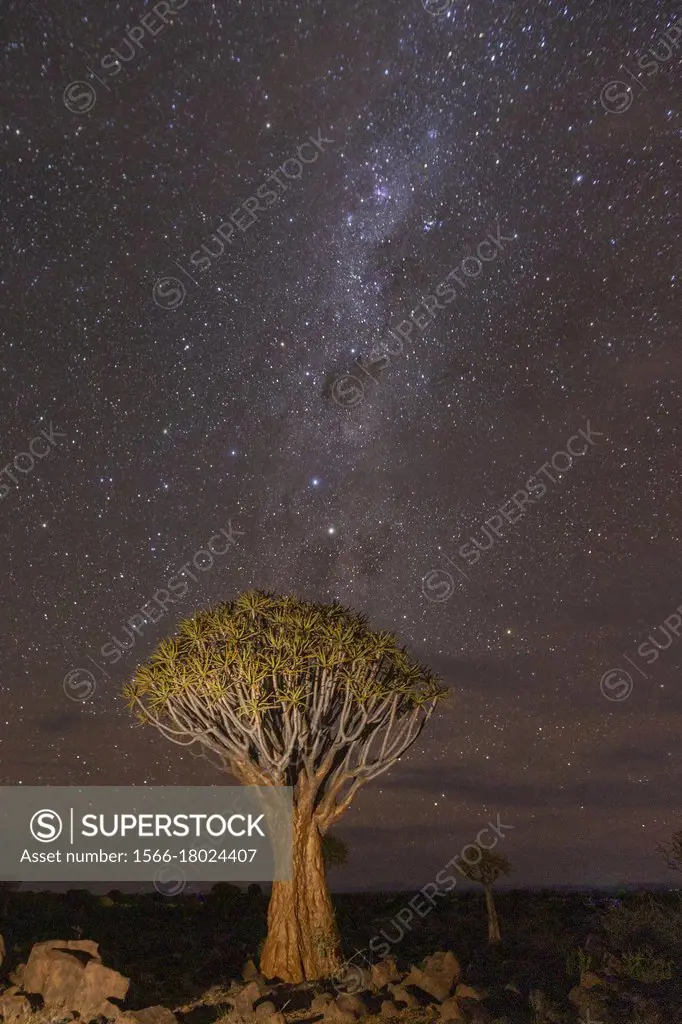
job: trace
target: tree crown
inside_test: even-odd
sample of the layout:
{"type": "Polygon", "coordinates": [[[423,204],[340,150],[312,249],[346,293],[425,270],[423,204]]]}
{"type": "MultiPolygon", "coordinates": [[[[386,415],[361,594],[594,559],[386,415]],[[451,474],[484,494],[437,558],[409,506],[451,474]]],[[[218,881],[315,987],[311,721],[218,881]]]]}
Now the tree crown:
{"type": "Polygon", "coordinates": [[[417,663],[391,633],[369,629],[366,618],[336,603],[322,605],[287,596],[252,591],[181,621],[176,636],[162,641],[123,692],[141,722],[153,724],[172,741],[186,745],[199,743],[219,756],[221,767],[251,785],[296,784],[303,774],[319,793],[332,778],[352,774],[367,780],[395,763],[416,737],[438,701],[449,692],[429,670],[417,663]],[[370,745],[384,726],[387,734],[379,750],[370,756],[370,745]],[[351,750],[359,751],[358,764],[352,766],[351,750]]]}
{"type": "Polygon", "coordinates": [[[292,597],[253,591],[180,622],[177,635],[160,643],[147,663],[138,669],[133,682],[123,691],[132,707],[144,697],[148,706],[163,711],[173,699],[189,689],[211,700],[219,700],[240,687],[241,714],[264,712],[278,706],[305,707],[311,669],[335,669],[334,676],[359,704],[373,697],[400,694],[411,707],[424,705],[447,692],[428,670],[414,661],[391,633],[370,631],[365,616],[355,614],[339,604],[318,605],[292,597]]]}
{"type": "Polygon", "coordinates": [[[508,876],[512,870],[512,866],[509,860],[502,854],[481,848],[481,859],[475,863],[464,863],[461,867],[462,872],[471,881],[486,886],[491,885],[501,876],[508,876]]]}

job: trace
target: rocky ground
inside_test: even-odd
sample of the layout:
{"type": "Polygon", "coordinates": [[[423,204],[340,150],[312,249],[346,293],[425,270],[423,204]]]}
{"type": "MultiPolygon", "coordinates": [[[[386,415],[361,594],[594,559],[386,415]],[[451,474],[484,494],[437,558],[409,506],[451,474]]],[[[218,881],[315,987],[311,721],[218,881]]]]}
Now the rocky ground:
{"type": "Polygon", "coordinates": [[[390,955],[366,968],[356,969],[327,983],[291,985],[263,977],[251,959],[242,967],[242,977],[226,986],[214,986],[192,1002],[172,1007],[156,1006],[133,1008],[125,1005],[131,980],[102,963],[98,945],[93,940],[51,940],[34,945],[26,964],[20,964],[10,973],[8,986],[0,994],[0,1018],[7,1024],[67,1024],[72,1021],[124,1024],[302,1024],[315,1021],[347,1024],[395,1021],[399,1024],[428,1024],[432,1022],[466,1022],[470,1024],[557,1024],[581,1021],[585,1024],[682,1024],[682,1004],[679,1000],[678,982],[671,978],[666,1009],[657,994],[624,978],[619,960],[610,956],[605,972],[584,971],[569,992],[564,1006],[555,1004],[540,988],[525,994],[513,983],[491,991],[472,986],[463,979],[461,963],[451,951],[436,951],[418,964],[404,965],[390,955]]]}
{"type": "MultiPolygon", "coordinates": [[[[292,986],[262,976],[256,967],[258,947],[265,930],[237,936],[235,922],[256,922],[267,901],[247,905],[245,896],[224,889],[207,901],[184,899],[174,902],[124,897],[100,898],[74,893],[58,902],[52,894],[18,894],[0,948],[0,1020],[6,1024],[53,1024],[74,1021],[125,1024],[305,1024],[309,1022],[427,1024],[456,1021],[479,1024],[682,1024],[682,902],[677,898],[634,902],[611,900],[602,906],[528,895],[500,901],[509,930],[515,924],[514,938],[488,948],[477,900],[454,902],[451,911],[402,943],[381,959],[356,958],[333,980],[292,986]],[[80,934],[85,926],[96,938],[52,938],[30,943],[23,937],[76,919],[70,930],[80,934]],[[423,950],[439,928],[456,941],[423,950]]],[[[388,936],[387,915],[402,904],[398,897],[392,902],[357,899],[340,912],[343,933],[350,934],[347,956],[362,945],[357,914],[363,909],[365,936],[382,921],[372,914],[381,906],[388,936]]]]}

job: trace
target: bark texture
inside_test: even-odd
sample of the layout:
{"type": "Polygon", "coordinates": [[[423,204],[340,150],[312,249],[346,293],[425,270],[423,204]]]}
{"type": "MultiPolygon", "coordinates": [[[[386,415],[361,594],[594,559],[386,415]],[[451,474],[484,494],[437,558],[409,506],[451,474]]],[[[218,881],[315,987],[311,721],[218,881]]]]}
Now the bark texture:
{"type": "Polygon", "coordinates": [[[314,818],[294,812],[292,864],[292,877],[290,881],[274,881],[268,912],[268,934],[260,959],[260,970],[266,978],[279,978],[288,983],[297,983],[334,976],[342,964],[340,937],[325,876],[320,830],[314,818]]]}

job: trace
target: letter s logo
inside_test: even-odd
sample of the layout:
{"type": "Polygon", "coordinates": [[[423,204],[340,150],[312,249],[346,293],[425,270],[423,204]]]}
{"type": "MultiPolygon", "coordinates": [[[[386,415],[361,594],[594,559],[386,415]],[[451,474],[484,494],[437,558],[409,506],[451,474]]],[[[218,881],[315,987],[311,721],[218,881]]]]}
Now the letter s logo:
{"type": "Polygon", "coordinates": [[[48,809],[44,809],[36,812],[32,817],[29,825],[32,836],[39,842],[51,842],[58,838],[62,831],[63,826],[60,816],[55,811],[48,809]]]}

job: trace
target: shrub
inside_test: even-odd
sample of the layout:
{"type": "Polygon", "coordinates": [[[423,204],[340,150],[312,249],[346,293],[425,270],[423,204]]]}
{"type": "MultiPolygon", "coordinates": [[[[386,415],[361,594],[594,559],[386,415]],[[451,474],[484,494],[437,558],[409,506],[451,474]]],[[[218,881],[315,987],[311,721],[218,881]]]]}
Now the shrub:
{"type": "Polygon", "coordinates": [[[610,906],[600,920],[610,947],[617,953],[632,953],[646,946],[651,947],[660,952],[676,956],[682,947],[682,898],[678,895],[658,898],[648,895],[634,897],[631,902],[610,906]]]}
{"type": "Polygon", "coordinates": [[[634,952],[624,954],[621,960],[623,974],[631,979],[647,983],[654,983],[669,980],[673,977],[674,966],[672,962],[661,957],[657,957],[651,947],[646,946],[634,952]]]}

